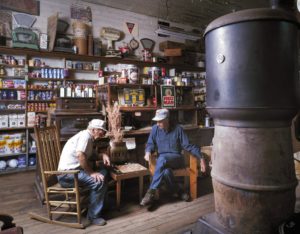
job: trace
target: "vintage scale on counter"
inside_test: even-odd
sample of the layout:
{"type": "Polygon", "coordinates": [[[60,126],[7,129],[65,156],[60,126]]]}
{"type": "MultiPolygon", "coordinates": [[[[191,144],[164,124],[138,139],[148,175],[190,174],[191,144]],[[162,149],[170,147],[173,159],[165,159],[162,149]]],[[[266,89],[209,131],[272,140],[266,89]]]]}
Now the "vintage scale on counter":
{"type": "Polygon", "coordinates": [[[18,26],[12,32],[12,47],[17,48],[27,48],[34,49],[38,50],[38,37],[36,33],[32,31],[32,26],[34,23],[36,19],[37,18],[23,13],[15,13],[14,15],[13,13],[13,18],[18,26]]]}

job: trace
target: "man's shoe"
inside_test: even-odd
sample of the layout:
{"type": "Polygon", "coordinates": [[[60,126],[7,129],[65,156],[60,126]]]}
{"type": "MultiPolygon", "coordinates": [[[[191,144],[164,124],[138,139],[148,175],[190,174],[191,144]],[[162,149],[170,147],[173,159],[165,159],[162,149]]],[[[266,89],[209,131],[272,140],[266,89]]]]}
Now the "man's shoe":
{"type": "Polygon", "coordinates": [[[287,220],[280,225],[278,230],[279,232],[279,234],[296,234],[300,233],[300,213],[295,213],[287,220]]]}
{"type": "Polygon", "coordinates": [[[177,193],[177,196],[180,200],[188,202],[192,199],[191,198],[189,194],[190,193],[185,192],[181,190],[180,189],[177,193]]]}
{"type": "Polygon", "coordinates": [[[91,224],[99,226],[103,226],[107,223],[106,220],[105,220],[102,218],[98,218],[90,220],[91,224]]]}
{"type": "Polygon", "coordinates": [[[149,189],[140,203],[141,206],[146,206],[151,204],[151,202],[152,204],[155,198],[155,190],[153,189],[149,189]]]}

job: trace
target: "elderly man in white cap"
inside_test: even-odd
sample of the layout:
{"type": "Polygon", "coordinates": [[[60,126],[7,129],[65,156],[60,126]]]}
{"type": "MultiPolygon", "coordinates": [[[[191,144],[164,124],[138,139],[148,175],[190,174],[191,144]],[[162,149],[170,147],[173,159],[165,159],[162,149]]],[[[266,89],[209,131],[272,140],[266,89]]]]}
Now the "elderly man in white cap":
{"type": "Polygon", "coordinates": [[[181,152],[183,149],[189,152],[194,156],[201,160],[201,171],[206,172],[206,165],[201,153],[200,149],[197,145],[190,144],[187,136],[180,125],[171,126],[169,120],[169,111],[166,109],[158,109],[153,120],[157,122],[157,124],[153,126],[147,142],[145,153],[145,160],[149,162],[149,156],[153,151],[157,151],[158,155],[156,166],[150,187],[145,196],[139,205],[145,206],[151,204],[154,200],[155,192],[161,185],[164,181],[170,192],[177,195],[181,199],[187,201],[191,200],[189,194],[181,190],[178,185],[174,181],[174,176],[172,170],[180,168],[184,165],[184,158],[181,152]]]}
{"type": "MultiPolygon", "coordinates": [[[[95,155],[93,144],[96,139],[104,137],[107,130],[105,121],[98,119],[94,119],[90,121],[86,130],[81,131],[69,139],[66,143],[62,151],[59,163],[58,170],[66,170],[79,169],[80,171],[78,177],[80,187],[88,188],[90,191],[89,201],[87,217],[92,224],[102,226],[106,224],[106,221],[101,216],[101,212],[103,207],[105,195],[107,189],[104,181],[106,173],[106,169],[94,169],[89,160],[95,155]]],[[[73,175],[66,174],[58,176],[59,183],[64,187],[68,187],[73,186],[73,175]]],[[[102,153],[102,158],[105,165],[110,165],[110,161],[108,155],[102,153]]]]}

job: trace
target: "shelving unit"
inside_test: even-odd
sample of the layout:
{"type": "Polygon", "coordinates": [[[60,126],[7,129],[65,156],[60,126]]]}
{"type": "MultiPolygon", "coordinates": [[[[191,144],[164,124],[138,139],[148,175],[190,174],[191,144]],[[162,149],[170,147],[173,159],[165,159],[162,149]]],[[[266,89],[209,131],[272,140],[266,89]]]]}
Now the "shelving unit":
{"type": "Polygon", "coordinates": [[[27,154],[28,150],[26,142],[27,138],[27,130],[25,122],[26,120],[26,92],[25,69],[24,65],[18,65],[18,61],[22,62],[22,64],[25,64],[26,56],[22,55],[19,55],[15,57],[9,57],[5,58],[12,64],[0,64],[1,69],[0,84],[0,102],[1,100],[0,109],[0,166],[1,164],[0,174],[28,170],[29,168],[27,154]]]}
{"type": "MultiPolygon", "coordinates": [[[[6,170],[0,170],[0,174],[35,169],[33,165],[35,153],[30,151],[33,140],[31,136],[33,132],[32,119],[30,120],[31,113],[45,118],[48,108],[54,109],[59,99],[61,104],[70,99],[68,105],[72,102],[87,102],[92,111],[83,113],[79,110],[69,112],[64,110],[51,115],[54,120],[63,126],[69,121],[74,122],[79,121],[83,126],[82,122],[102,115],[96,111],[100,109],[103,103],[112,103],[121,99],[117,96],[125,89],[141,90],[142,99],[139,104],[129,105],[122,105],[121,110],[124,116],[124,126],[132,126],[136,125],[133,130],[126,132],[127,137],[142,134],[148,134],[150,130],[149,124],[157,108],[161,108],[160,89],[159,85],[147,84],[142,84],[142,79],[148,76],[142,72],[145,67],[155,68],[167,70],[174,69],[178,72],[188,71],[195,73],[199,73],[204,71],[204,69],[187,65],[177,65],[138,61],[129,59],[115,58],[111,58],[99,56],[89,56],[60,52],[49,52],[15,48],[0,47],[0,55],[14,56],[16,60],[13,64],[0,64],[6,72],[0,75],[1,81],[8,80],[19,80],[26,83],[24,87],[12,87],[6,88],[2,86],[0,92],[6,91],[23,92],[22,100],[10,99],[1,99],[0,115],[22,114],[25,115],[24,126],[20,127],[0,127],[0,135],[16,134],[20,133],[24,135],[25,149],[20,155],[25,155],[26,166],[21,168],[6,168],[6,170]],[[140,84],[106,84],[97,86],[100,75],[106,76],[113,75],[121,75],[121,71],[106,71],[105,68],[110,65],[119,65],[117,64],[133,65],[137,67],[139,71],[140,84]],[[74,88],[75,86],[84,87],[92,87],[94,91],[93,96],[85,99],[77,96],[68,96],[60,97],[61,86],[65,89],[69,87],[74,88]],[[14,105],[19,108],[9,109],[2,108],[8,105],[14,105]],[[50,69],[52,73],[51,75],[45,73],[45,69],[50,69]],[[22,59],[22,65],[17,64],[18,59],[22,59]],[[135,123],[126,123],[130,119],[135,123]],[[89,98],[94,101],[90,103],[89,98]]],[[[183,124],[185,129],[197,129],[199,124],[198,115],[203,109],[196,106],[195,102],[193,102],[195,95],[193,91],[195,87],[192,84],[187,86],[176,86],[176,90],[183,95],[183,101],[174,108],[170,108],[171,114],[176,120],[183,124]]],[[[5,154],[0,153],[0,160],[18,159],[20,154],[16,152],[5,154]]],[[[64,141],[71,135],[68,131],[63,140],[64,141]]]]}
{"type": "MultiPolygon", "coordinates": [[[[107,105],[108,104],[113,105],[116,101],[120,106],[120,110],[122,114],[123,123],[123,127],[127,126],[133,129],[125,132],[125,136],[130,136],[134,135],[147,134],[150,132],[152,119],[157,109],[162,108],[161,101],[160,85],[127,84],[105,84],[98,87],[98,95],[100,103],[107,105]],[[131,99],[138,100],[137,103],[129,104],[125,101],[128,90],[129,89],[137,90],[136,93],[143,89],[142,96],[142,102],[139,102],[139,97],[134,97],[131,99]]],[[[171,121],[182,124],[183,128],[189,130],[198,128],[198,111],[194,104],[194,97],[193,90],[194,86],[191,85],[187,86],[175,86],[175,92],[180,91],[183,100],[174,107],[169,108],[171,121]]]]}

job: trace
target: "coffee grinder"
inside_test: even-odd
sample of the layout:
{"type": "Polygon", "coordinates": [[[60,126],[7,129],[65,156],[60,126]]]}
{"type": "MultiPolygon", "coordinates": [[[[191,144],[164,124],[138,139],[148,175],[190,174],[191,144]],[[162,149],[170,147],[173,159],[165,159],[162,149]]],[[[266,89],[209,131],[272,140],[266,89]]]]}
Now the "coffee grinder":
{"type": "Polygon", "coordinates": [[[69,26],[69,23],[61,19],[58,19],[57,22],[57,26],[55,43],[53,51],[69,52],[71,53],[73,52],[72,48],[72,44],[71,40],[66,34],[66,32],[69,26]]]}

